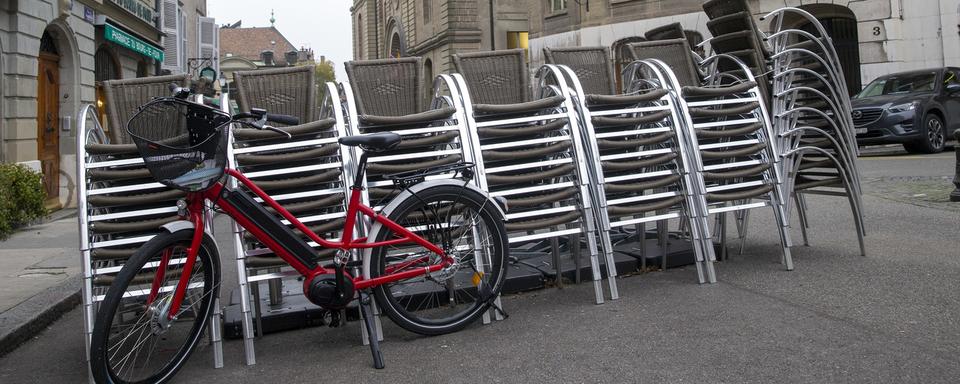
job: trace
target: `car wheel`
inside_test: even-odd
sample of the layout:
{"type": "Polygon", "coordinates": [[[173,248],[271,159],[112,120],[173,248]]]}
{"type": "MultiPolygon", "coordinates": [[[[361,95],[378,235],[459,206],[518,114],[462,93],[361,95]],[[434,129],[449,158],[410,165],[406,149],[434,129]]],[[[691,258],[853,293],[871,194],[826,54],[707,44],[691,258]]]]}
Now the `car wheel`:
{"type": "Polygon", "coordinates": [[[942,152],[944,148],[946,135],[945,128],[943,121],[939,116],[932,114],[928,114],[923,119],[921,140],[911,145],[905,144],[904,146],[909,152],[930,153],[937,153],[942,152]]]}

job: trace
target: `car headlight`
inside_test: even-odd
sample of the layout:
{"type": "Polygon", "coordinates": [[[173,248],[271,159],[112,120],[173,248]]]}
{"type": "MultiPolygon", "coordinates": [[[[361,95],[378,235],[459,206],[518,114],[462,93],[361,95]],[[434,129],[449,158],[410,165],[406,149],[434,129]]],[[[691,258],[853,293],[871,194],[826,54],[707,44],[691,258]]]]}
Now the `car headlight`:
{"type": "Polygon", "coordinates": [[[916,101],[912,102],[898,105],[891,106],[888,110],[892,113],[897,113],[915,110],[920,103],[916,101]]]}

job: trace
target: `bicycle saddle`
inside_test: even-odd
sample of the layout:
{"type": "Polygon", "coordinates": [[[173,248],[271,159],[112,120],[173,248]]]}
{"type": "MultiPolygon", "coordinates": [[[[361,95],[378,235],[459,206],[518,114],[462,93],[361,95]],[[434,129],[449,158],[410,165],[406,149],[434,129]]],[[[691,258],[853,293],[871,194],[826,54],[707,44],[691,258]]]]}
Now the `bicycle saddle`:
{"type": "Polygon", "coordinates": [[[400,135],[392,132],[380,132],[382,133],[377,133],[362,135],[348,136],[339,138],[339,143],[348,146],[358,146],[369,151],[382,151],[392,149],[396,147],[400,143],[402,139],[400,135]]]}

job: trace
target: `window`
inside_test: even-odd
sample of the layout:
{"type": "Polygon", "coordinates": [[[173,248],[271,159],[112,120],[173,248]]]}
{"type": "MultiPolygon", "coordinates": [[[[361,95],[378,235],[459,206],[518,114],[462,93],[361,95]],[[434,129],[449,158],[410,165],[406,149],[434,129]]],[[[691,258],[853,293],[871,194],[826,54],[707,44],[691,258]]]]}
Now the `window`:
{"type": "Polygon", "coordinates": [[[424,22],[428,22],[430,21],[431,11],[431,2],[435,0],[422,0],[422,6],[423,18],[424,22]]]}
{"type": "Polygon", "coordinates": [[[357,22],[357,48],[356,46],[357,51],[355,56],[358,60],[362,60],[364,58],[363,51],[363,27],[362,16],[358,15],[357,22]]]}
{"type": "Polygon", "coordinates": [[[400,34],[395,32],[392,36],[390,44],[389,58],[399,58],[404,56],[403,47],[402,47],[400,34]]]}
{"type": "Polygon", "coordinates": [[[512,31],[507,33],[507,49],[523,48],[525,51],[526,60],[529,62],[530,59],[528,39],[529,35],[527,31],[512,31]]]}
{"type": "Polygon", "coordinates": [[[178,8],[178,12],[180,19],[180,23],[178,26],[178,35],[181,36],[180,44],[181,60],[180,65],[181,71],[187,70],[188,59],[191,55],[188,53],[187,48],[188,44],[187,44],[186,21],[186,15],[181,8],[178,8]]]}
{"type": "Polygon", "coordinates": [[[550,2],[550,7],[552,12],[558,12],[565,11],[567,8],[567,1],[565,0],[549,0],[550,2]]]}

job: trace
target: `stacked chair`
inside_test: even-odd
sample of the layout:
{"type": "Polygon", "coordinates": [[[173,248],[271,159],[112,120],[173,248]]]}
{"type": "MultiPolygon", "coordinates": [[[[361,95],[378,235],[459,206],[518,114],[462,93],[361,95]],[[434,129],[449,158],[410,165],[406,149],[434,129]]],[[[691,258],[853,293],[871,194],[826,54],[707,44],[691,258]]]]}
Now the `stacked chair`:
{"type": "MultiPolygon", "coordinates": [[[[93,105],[85,105],[78,116],[77,154],[78,214],[83,279],[82,296],[85,337],[88,349],[98,305],[125,262],[141,245],[163,230],[162,226],[178,219],[177,200],[185,196],[182,191],[170,189],[153,181],[136,148],[126,133],[126,123],[138,111],[138,107],[157,97],[169,95],[169,83],[187,86],[187,76],[160,76],[140,79],[108,81],[104,83],[109,127],[108,133],[102,128],[93,105]]],[[[219,304],[215,304],[215,309],[211,323],[210,336],[214,346],[215,367],[222,367],[222,354],[220,346],[219,304]]]]}
{"type": "MultiPolygon", "coordinates": [[[[684,119],[683,127],[691,160],[694,187],[698,203],[696,214],[706,233],[707,216],[718,213],[716,227],[721,240],[722,250],[726,251],[726,213],[768,206],[773,209],[782,245],[782,262],[789,271],[793,268],[781,166],[768,113],[755,78],[750,70],[737,58],[727,55],[714,55],[697,64],[685,38],[632,44],[636,60],[649,59],[667,73],[667,88],[675,94],[684,119]],[[720,74],[721,60],[730,61],[728,65],[741,67],[739,75],[732,71],[720,74]]],[[[741,237],[745,234],[745,215],[736,215],[741,237]]],[[[712,244],[708,241],[702,247],[712,254],[712,244]]],[[[715,277],[709,276],[707,280],[714,281],[715,277]]]]}
{"type": "MultiPolygon", "coordinates": [[[[455,103],[450,99],[440,99],[425,109],[422,95],[425,82],[422,72],[422,59],[416,56],[398,59],[354,61],[345,64],[350,87],[344,87],[350,135],[390,131],[403,135],[403,141],[393,150],[369,156],[366,179],[367,193],[363,198],[376,206],[382,205],[400,191],[394,189],[392,181],[385,179],[384,175],[454,164],[463,161],[470,162],[471,158],[465,125],[455,103]]],[[[442,81],[438,85],[448,89],[453,88],[442,81]]]]}
{"type": "Polygon", "coordinates": [[[860,181],[856,160],[858,153],[848,90],[840,62],[831,40],[817,19],[805,11],[794,8],[783,8],[766,15],[765,19],[772,18],[772,32],[769,37],[773,50],[771,57],[773,86],[772,112],[773,122],[778,139],[789,191],[793,192],[805,244],[808,244],[805,194],[820,194],[847,198],[854,218],[861,254],[865,255],[863,218],[860,181]],[[815,33],[785,27],[782,20],[789,15],[798,17],[814,26],[815,33]]]}
{"type": "MultiPolygon", "coordinates": [[[[638,62],[627,69],[628,73],[637,72],[652,80],[629,82],[626,90],[621,92],[615,88],[609,51],[604,47],[543,49],[548,63],[556,65],[566,73],[576,96],[575,100],[581,119],[580,123],[590,165],[598,229],[608,263],[611,258],[612,242],[637,240],[640,246],[642,267],[646,267],[646,223],[656,222],[658,242],[661,248],[661,269],[667,268],[668,243],[667,220],[674,219],[687,224],[695,220],[691,208],[697,206],[690,186],[689,166],[680,128],[680,118],[667,89],[657,85],[666,83],[656,68],[645,62],[638,62]],[[629,236],[628,228],[635,228],[636,236],[629,236]]],[[[689,228],[693,239],[696,264],[701,284],[706,281],[705,274],[712,275],[712,266],[704,249],[700,225],[689,228]]],[[[628,79],[642,77],[630,75],[628,79]]]]}
{"type": "MultiPolygon", "coordinates": [[[[349,134],[354,135],[389,131],[402,135],[402,140],[394,149],[367,153],[367,170],[362,181],[363,189],[361,201],[378,211],[401,191],[390,178],[391,175],[415,173],[438,166],[438,172],[424,176],[426,181],[454,177],[459,173],[458,163],[474,163],[470,139],[458,88],[450,76],[442,75],[432,80],[432,97],[429,105],[424,105],[424,88],[428,82],[423,77],[421,57],[407,57],[398,59],[354,61],[345,64],[349,82],[339,90],[345,102],[343,108],[349,134]]],[[[360,154],[360,149],[352,148],[348,172],[354,174],[360,154]]],[[[492,312],[496,319],[503,319],[499,311],[490,311],[483,315],[484,324],[490,321],[492,312]]],[[[379,317],[375,317],[375,325],[378,338],[382,338],[379,317]]],[[[365,236],[365,228],[356,228],[357,236],[365,236]]],[[[378,311],[374,304],[373,312],[377,315],[378,311]]]]}
{"type": "MultiPolygon", "coordinates": [[[[512,256],[532,265],[549,261],[558,285],[562,284],[564,270],[560,260],[561,249],[572,254],[575,268],[575,279],[579,279],[580,269],[581,238],[586,237],[586,251],[590,257],[597,304],[604,301],[596,233],[597,227],[593,209],[589,174],[586,164],[585,145],[579,131],[577,111],[572,102],[564,75],[556,67],[544,66],[536,73],[537,86],[531,87],[524,49],[508,50],[457,54],[453,56],[457,74],[453,75],[463,91],[466,119],[473,144],[479,187],[490,192],[492,196],[505,199],[509,210],[506,216],[506,225],[512,256]]],[[[605,259],[611,299],[619,298],[615,282],[616,270],[611,259],[605,259]]]]}
{"type": "MultiPolygon", "coordinates": [[[[331,116],[318,117],[313,67],[296,67],[240,72],[235,73],[237,104],[241,111],[247,112],[254,108],[261,108],[273,113],[296,116],[300,123],[293,126],[276,126],[290,134],[291,138],[272,131],[238,127],[232,130],[229,158],[231,166],[241,171],[257,185],[314,232],[329,239],[338,239],[345,220],[345,197],[349,183],[342,169],[347,150],[337,143],[338,138],[345,135],[344,119],[331,116]]],[[[281,278],[296,274],[285,262],[234,223],[234,235],[243,328],[247,364],[255,364],[253,340],[254,333],[263,335],[261,292],[265,280],[271,307],[283,303],[283,288],[281,278]]],[[[322,264],[331,264],[335,250],[318,248],[315,257],[322,264]]],[[[234,179],[230,179],[233,187],[247,190],[234,179]]],[[[302,237],[313,247],[319,247],[301,233],[302,237]]],[[[277,215],[282,222],[289,225],[287,221],[277,215]]]]}
{"type": "MultiPolygon", "coordinates": [[[[746,65],[757,80],[757,84],[765,100],[769,103],[769,89],[770,79],[768,75],[768,64],[770,53],[766,45],[764,37],[757,27],[750,9],[745,0],[712,0],[703,4],[703,8],[709,19],[707,27],[713,37],[701,44],[709,44],[713,54],[726,54],[737,58],[746,65]]],[[[724,73],[731,72],[734,77],[740,70],[737,65],[726,60],[722,60],[717,63],[720,67],[717,72],[724,73]]]]}

